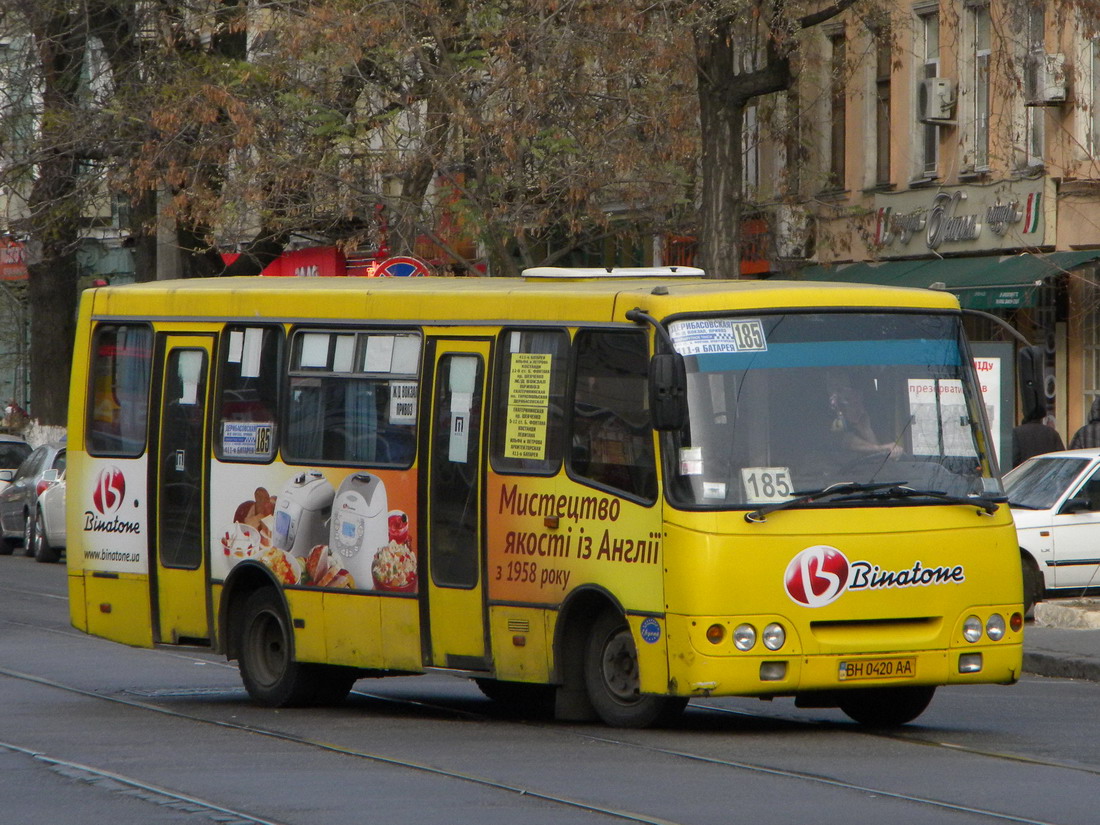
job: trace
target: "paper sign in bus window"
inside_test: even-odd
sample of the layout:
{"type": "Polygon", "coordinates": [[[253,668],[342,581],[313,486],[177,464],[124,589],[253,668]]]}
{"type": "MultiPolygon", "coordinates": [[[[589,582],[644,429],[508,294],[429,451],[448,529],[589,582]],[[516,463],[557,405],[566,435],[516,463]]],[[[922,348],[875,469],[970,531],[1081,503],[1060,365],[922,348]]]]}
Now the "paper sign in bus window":
{"type": "Polygon", "coordinates": [[[238,330],[234,330],[229,332],[227,360],[228,363],[240,363],[242,358],[244,336],[242,332],[238,330]]]}
{"type": "Polygon", "coordinates": [[[301,344],[300,367],[305,368],[326,368],[328,364],[328,358],[330,335],[325,333],[306,333],[301,336],[301,344]]]}
{"type": "Polygon", "coordinates": [[[365,372],[382,373],[387,373],[391,372],[395,340],[394,336],[373,335],[368,337],[365,353],[363,368],[365,372]]]}
{"type": "Polygon", "coordinates": [[[697,319],[672,322],[669,329],[676,351],[685,356],[722,353],[764,352],[768,349],[762,322],[758,319],[697,319]]]}
{"type": "Polygon", "coordinates": [[[398,375],[417,375],[419,367],[420,337],[413,335],[395,336],[391,366],[392,373],[398,375]]]}
{"type": "Polygon", "coordinates": [[[448,460],[455,463],[467,463],[468,459],[470,416],[475,387],[478,361],[474,356],[458,356],[451,359],[449,375],[451,431],[449,438],[448,460]]]}
{"type": "Polygon", "coordinates": [[[356,339],[354,335],[338,335],[336,341],[336,346],[334,356],[333,371],[346,373],[353,371],[353,362],[356,339]]]}
{"type": "Polygon", "coordinates": [[[259,377],[260,371],[263,335],[263,330],[259,328],[247,328],[244,333],[243,344],[241,354],[241,378],[254,378],[259,377]]]}
{"type": "Polygon", "coordinates": [[[197,403],[198,385],[201,375],[203,360],[203,353],[198,350],[185,350],[178,352],[177,373],[181,383],[181,396],[178,402],[182,405],[193,405],[197,403]]]}
{"type": "Polygon", "coordinates": [[[390,394],[389,413],[389,425],[412,425],[416,423],[418,383],[414,381],[389,381],[390,394]]]}
{"type": "Polygon", "coordinates": [[[542,460],[545,456],[549,415],[548,411],[551,379],[552,355],[548,353],[517,353],[511,354],[504,454],[505,458],[542,460]]]}
{"type": "Polygon", "coordinates": [[[970,418],[961,381],[957,379],[908,379],[909,406],[912,419],[912,451],[914,455],[939,456],[976,456],[973,440],[970,418]]]}

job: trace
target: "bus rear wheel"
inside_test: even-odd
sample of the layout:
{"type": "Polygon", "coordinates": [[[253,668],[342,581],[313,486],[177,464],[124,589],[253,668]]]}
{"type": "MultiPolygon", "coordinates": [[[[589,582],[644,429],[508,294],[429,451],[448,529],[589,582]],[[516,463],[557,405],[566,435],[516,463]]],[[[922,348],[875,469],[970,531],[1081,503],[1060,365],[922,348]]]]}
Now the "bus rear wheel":
{"type": "Polygon", "coordinates": [[[625,620],[617,614],[609,611],[599,617],[591,630],[586,647],[584,665],[585,686],[590,701],[597,714],[606,724],[616,727],[645,727],[674,720],[688,703],[685,698],[641,694],[638,657],[633,637],[625,620]]]}
{"type": "Polygon", "coordinates": [[[853,720],[868,727],[879,728],[889,728],[901,726],[917,718],[928,707],[936,690],[935,686],[909,686],[911,687],[858,689],[846,692],[839,702],[840,709],[853,720]]]}
{"type": "Polygon", "coordinates": [[[265,588],[251,594],[244,603],[239,643],[239,667],[244,684],[251,698],[259,704],[269,707],[284,707],[310,703],[317,694],[317,674],[313,667],[294,661],[292,655],[292,639],[289,621],[276,590],[265,588]]]}

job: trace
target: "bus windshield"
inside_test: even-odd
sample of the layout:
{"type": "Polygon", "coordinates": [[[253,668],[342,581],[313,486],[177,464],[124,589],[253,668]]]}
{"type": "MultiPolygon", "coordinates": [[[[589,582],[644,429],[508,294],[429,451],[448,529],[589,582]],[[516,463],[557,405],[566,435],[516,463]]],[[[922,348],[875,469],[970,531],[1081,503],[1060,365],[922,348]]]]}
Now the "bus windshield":
{"type": "MultiPolygon", "coordinates": [[[[671,501],[690,508],[737,509],[779,502],[838,484],[877,485],[887,482],[916,491],[961,496],[1001,494],[973,370],[967,358],[960,319],[944,314],[838,312],[759,314],[752,317],[693,317],[674,320],[668,326],[675,348],[686,360],[688,416],[684,428],[666,437],[664,450],[671,501]]],[[[845,499],[848,504],[875,503],[875,498],[845,499]]],[[[909,495],[904,503],[922,503],[920,496],[909,495]]]]}

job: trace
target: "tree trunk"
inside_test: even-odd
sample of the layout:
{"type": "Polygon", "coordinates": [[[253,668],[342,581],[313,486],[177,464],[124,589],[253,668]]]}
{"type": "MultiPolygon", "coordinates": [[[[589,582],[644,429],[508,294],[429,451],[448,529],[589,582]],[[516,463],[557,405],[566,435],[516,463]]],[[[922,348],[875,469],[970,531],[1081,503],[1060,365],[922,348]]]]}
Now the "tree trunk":
{"type": "Polygon", "coordinates": [[[698,250],[699,263],[711,278],[736,279],[740,274],[739,240],[742,205],[742,158],[741,149],[744,106],[729,100],[722,90],[713,89],[706,78],[700,73],[699,83],[702,153],[701,233],[698,250]]]}
{"type": "Polygon", "coordinates": [[[29,414],[43,425],[66,425],[69,390],[69,369],[74,354],[75,310],[77,303],[77,266],[75,252],[44,256],[42,260],[29,266],[28,303],[30,326],[30,372],[31,398],[29,414]]]}

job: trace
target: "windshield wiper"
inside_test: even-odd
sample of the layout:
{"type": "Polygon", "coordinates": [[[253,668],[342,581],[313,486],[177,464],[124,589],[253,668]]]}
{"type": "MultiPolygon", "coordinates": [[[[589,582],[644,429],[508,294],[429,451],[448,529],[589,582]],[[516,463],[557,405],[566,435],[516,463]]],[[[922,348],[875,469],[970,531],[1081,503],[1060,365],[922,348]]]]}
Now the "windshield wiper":
{"type": "Polygon", "coordinates": [[[889,485],[874,491],[857,491],[846,496],[844,500],[854,500],[862,498],[881,499],[910,498],[916,497],[933,499],[944,502],[965,505],[973,505],[988,514],[993,514],[1001,503],[1007,503],[1007,496],[1002,495],[994,496],[963,496],[950,494],[943,491],[919,489],[902,484],[889,485]]]}
{"type": "Polygon", "coordinates": [[[796,492],[792,498],[768,504],[757,509],[746,513],[744,517],[747,522],[754,523],[760,523],[765,521],[768,514],[800,504],[840,496],[871,493],[883,489],[902,486],[905,482],[890,481],[886,482],[865,483],[857,482],[840,482],[818,490],[796,492]]]}
{"type": "Polygon", "coordinates": [[[915,489],[904,482],[893,481],[872,483],[847,482],[834,484],[820,490],[802,492],[787,500],[776,502],[746,513],[744,517],[747,522],[754,523],[765,522],[767,514],[800,504],[827,499],[842,501],[854,501],[862,499],[891,499],[917,497],[930,498],[949,503],[975,506],[989,515],[996,512],[998,505],[1007,502],[1007,496],[961,496],[949,494],[943,491],[915,489]]]}

